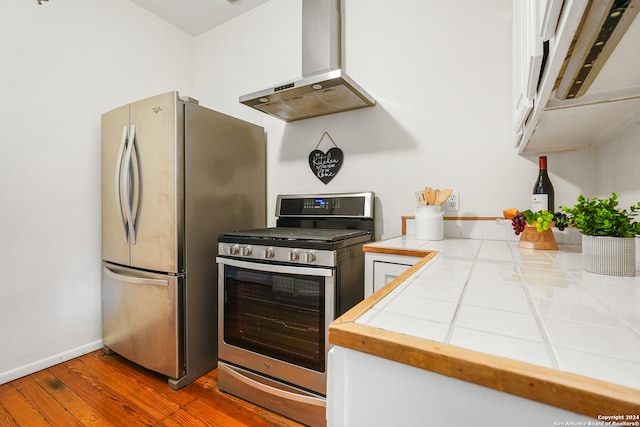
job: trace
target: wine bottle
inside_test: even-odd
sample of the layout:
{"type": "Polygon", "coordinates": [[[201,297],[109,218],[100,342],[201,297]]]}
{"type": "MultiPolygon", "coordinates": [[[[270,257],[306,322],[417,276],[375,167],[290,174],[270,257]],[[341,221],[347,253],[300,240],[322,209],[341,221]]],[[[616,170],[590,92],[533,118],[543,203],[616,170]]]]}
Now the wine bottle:
{"type": "Polygon", "coordinates": [[[539,156],[539,174],[533,188],[532,205],[532,211],[535,212],[543,210],[547,210],[554,213],[554,189],[547,172],[547,156],[539,156]]]}

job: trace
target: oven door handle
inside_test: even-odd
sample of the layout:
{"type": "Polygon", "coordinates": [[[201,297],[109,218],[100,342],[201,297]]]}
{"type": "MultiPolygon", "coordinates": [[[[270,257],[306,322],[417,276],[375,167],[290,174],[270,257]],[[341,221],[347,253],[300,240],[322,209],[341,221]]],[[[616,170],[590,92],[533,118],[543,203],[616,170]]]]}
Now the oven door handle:
{"type": "Polygon", "coordinates": [[[326,408],[326,400],[322,398],[299,394],[270,386],[244,376],[224,364],[219,364],[218,368],[220,371],[224,371],[224,374],[228,375],[243,385],[251,387],[258,390],[267,395],[273,395],[280,398],[296,402],[313,407],[319,407],[326,408]]]}
{"type": "Polygon", "coordinates": [[[309,267],[294,265],[288,265],[274,264],[251,262],[245,261],[222,257],[216,257],[216,262],[220,264],[259,271],[272,273],[295,274],[313,276],[333,277],[335,274],[335,269],[309,267]]]}

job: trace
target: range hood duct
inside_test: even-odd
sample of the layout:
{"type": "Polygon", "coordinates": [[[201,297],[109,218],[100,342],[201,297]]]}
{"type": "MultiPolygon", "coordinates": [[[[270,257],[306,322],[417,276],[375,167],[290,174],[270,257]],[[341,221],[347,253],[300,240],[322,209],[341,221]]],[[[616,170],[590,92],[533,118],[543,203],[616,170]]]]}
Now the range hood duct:
{"type": "Polygon", "coordinates": [[[589,2],[587,11],[575,38],[568,52],[569,58],[556,92],[556,98],[569,100],[578,98],[585,94],[634,20],[640,9],[640,0],[599,0],[589,2]]]}
{"type": "Polygon", "coordinates": [[[343,47],[341,10],[341,0],[302,0],[302,77],[264,90],[241,96],[238,101],[248,106],[288,122],[376,105],[375,100],[349,77],[343,69],[343,47]]]}

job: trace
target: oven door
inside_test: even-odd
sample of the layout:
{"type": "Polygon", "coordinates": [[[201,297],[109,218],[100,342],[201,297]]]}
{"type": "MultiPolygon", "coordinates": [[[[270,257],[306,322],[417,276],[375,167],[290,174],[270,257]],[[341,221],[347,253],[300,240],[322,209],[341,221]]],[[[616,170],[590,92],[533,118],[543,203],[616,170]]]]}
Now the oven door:
{"type": "Polygon", "coordinates": [[[219,359],[232,364],[326,396],[326,363],[328,348],[328,326],[334,318],[335,269],[260,263],[218,257],[219,273],[219,359]]]}

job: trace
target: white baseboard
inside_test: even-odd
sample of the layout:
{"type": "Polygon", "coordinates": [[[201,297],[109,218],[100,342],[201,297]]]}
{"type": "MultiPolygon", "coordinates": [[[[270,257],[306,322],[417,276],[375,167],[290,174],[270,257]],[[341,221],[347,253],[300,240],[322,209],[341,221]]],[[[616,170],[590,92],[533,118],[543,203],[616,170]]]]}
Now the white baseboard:
{"type": "Polygon", "coordinates": [[[99,340],[68,350],[62,353],[57,354],[4,372],[0,372],[0,385],[16,379],[33,373],[80,356],[99,349],[103,347],[102,340],[99,340]]]}

